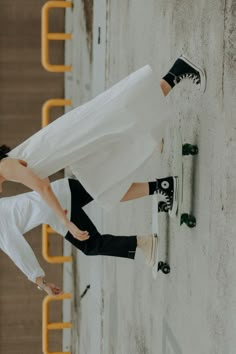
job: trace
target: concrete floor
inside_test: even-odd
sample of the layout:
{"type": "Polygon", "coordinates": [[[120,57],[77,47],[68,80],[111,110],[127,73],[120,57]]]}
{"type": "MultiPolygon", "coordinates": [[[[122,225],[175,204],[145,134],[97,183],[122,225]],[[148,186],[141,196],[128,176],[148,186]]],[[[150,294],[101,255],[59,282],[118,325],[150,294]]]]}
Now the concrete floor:
{"type": "MultiPolygon", "coordinates": [[[[100,354],[127,354],[131,353],[154,354],[234,354],[236,346],[236,241],[235,237],[236,223],[236,191],[235,187],[236,167],[236,124],[235,120],[236,74],[236,0],[174,0],[170,2],[165,0],[106,0],[94,0],[99,7],[100,14],[95,14],[94,39],[94,48],[96,52],[96,35],[101,20],[101,40],[99,56],[91,52],[83,9],[84,1],[76,0],[73,13],[67,13],[67,26],[71,26],[74,34],[73,45],[67,48],[67,61],[73,62],[73,72],[66,75],[66,97],[73,97],[74,106],[82,103],[144,64],[149,63],[161,78],[178,55],[184,52],[197,63],[205,68],[207,75],[207,88],[204,95],[194,89],[190,83],[184,83],[175,88],[166,101],[173,113],[166,123],[164,152],[160,155],[159,146],[155,155],[146,165],[143,177],[151,180],[171,173],[173,127],[180,127],[184,140],[198,144],[200,153],[197,158],[187,160],[185,164],[186,186],[184,201],[185,209],[191,209],[197,217],[197,228],[189,229],[162,215],[160,222],[160,251],[167,256],[172,269],[169,275],[158,274],[157,280],[153,280],[151,272],[144,263],[142,256],[139,252],[134,262],[106,257],[88,258],[77,251],[74,267],[75,294],[74,311],[73,353],[100,354]],[[89,283],[91,287],[81,302],[79,296],[89,283]]],[[[151,197],[121,205],[108,215],[96,205],[91,205],[87,210],[101,232],[121,234],[149,233],[151,229],[151,197]]],[[[157,119],[163,113],[157,111],[157,119]]]]}

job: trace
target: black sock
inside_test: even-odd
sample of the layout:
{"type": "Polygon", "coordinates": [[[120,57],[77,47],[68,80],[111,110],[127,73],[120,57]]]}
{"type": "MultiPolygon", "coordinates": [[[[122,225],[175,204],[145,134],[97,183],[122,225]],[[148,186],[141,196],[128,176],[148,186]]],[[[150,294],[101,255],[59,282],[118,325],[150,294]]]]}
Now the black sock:
{"type": "Polygon", "coordinates": [[[175,75],[171,74],[173,73],[168,72],[162,79],[166,81],[172,88],[175,86],[174,79],[175,81],[175,75]]]}
{"type": "Polygon", "coordinates": [[[155,181],[153,182],[148,182],[149,186],[149,195],[153,195],[156,191],[157,182],[155,181]]]}

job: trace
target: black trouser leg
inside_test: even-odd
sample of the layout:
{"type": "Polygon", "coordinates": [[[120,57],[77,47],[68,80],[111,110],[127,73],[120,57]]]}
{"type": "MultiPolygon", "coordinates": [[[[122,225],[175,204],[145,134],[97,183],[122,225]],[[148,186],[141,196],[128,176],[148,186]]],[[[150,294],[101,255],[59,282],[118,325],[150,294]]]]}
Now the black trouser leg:
{"type": "Polygon", "coordinates": [[[72,205],[71,206],[71,221],[82,230],[86,230],[90,233],[90,238],[85,241],[80,241],[76,239],[68,232],[65,238],[84,253],[87,255],[103,255],[128,258],[134,259],[137,245],[137,240],[136,236],[115,236],[107,234],[101,235],[98,231],[95,226],[87,215],[83,210],[82,207],[92,201],[92,198],[77,180],[69,180],[71,192],[72,205]]]}

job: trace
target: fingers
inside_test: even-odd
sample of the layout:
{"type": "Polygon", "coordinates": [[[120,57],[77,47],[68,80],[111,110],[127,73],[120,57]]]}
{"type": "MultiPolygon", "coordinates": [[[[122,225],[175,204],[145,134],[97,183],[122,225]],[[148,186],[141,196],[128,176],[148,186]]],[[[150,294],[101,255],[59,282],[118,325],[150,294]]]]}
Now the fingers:
{"type": "Polygon", "coordinates": [[[73,236],[81,241],[83,241],[87,240],[90,236],[88,232],[89,231],[83,231],[79,230],[73,234],[73,236]]]}
{"type": "Polygon", "coordinates": [[[85,241],[89,239],[90,236],[89,235],[87,236],[74,236],[75,238],[81,241],[85,241]]]}
{"type": "Polygon", "coordinates": [[[57,287],[54,287],[51,289],[53,293],[53,295],[61,295],[65,293],[61,290],[61,289],[57,287]]]}
{"type": "Polygon", "coordinates": [[[60,290],[57,290],[53,289],[53,295],[60,295],[60,290]]]}
{"type": "Polygon", "coordinates": [[[88,240],[90,236],[86,236],[88,237],[85,237],[81,238],[80,236],[79,240],[81,241],[85,241],[88,240]]]}
{"type": "Polygon", "coordinates": [[[82,232],[79,232],[81,233],[77,236],[79,236],[81,240],[87,240],[90,236],[88,232],[86,231],[82,232]]]}
{"type": "Polygon", "coordinates": [[[72,223],[71,222],[71,226],[69,230],[70,232],[73,236],[75,238],[81,241],[83,241],[87,240],[90,236],[88,232],[88,231],[85,230],[85,231],[80,230],[77,226],[72,223]]]}
{"type": "Polygon", "coordinates": [[[83,231],[79,230],[81,231],[77,232],[78,235],[82,237],[85,236],[89,236],[89,235],[88,231],[83,231]]]}
{"type": "Polygon", "coordinates": [[[55,290],[54,288],[53,294],[56,295],[62,295],[65,293],[59,289],[60,290],[55,290]]]}
{"type": "Polygon", "coordinates": [[[73,235],[74,237],[75,238],[81,241],[85,241],[90,238],[90,235],[88,233],[83,235],[82,236],[80,232],[79,236],[77,233],[77,235],[73,235]]]}

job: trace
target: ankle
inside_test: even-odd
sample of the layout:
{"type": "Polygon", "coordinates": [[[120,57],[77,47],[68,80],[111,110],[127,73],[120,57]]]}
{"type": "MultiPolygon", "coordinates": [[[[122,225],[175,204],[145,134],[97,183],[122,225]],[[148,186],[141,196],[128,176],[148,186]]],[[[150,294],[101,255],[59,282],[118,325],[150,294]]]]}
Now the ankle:
{"type": "Polygon", "coordinates": [[[140,249],[142,248],[143,240],[144,236],[137,236],[137,248],[141,248],[140,249]]]}
{"type": "Polygon", "coordinates": [[[137,247],[141,249],[143,249],[148,242],[150,242],[151,238],[152,240],[152,235],[148,234],[150,235],[142,236],[141,235],[137,236],[137,247]]]}
{"type": "Polygon", "coordinates": [[[160,86],[164,96],[167,96],[168,95],[172,88],[170,84],[164,79],[161,79],[160,84],[160,86]]]}

